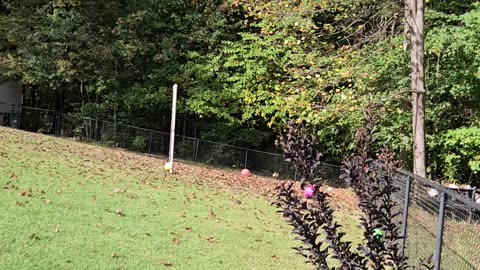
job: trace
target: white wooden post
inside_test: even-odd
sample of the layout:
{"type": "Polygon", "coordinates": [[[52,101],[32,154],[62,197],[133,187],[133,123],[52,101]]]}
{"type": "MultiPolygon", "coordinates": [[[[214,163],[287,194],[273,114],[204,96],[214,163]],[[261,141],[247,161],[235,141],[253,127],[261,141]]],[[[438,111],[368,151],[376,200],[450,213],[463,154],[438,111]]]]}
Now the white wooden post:
{"type": "Polygon", "coordinates": [[[171,126],[170,142],[169,151],[169,162],[171,167],[170,172],[171,175],[173,172],[173,161],[174,149],[175,129],[176,108],[177,94],[177,84],[174,84],[173,89],[172,107],[171,126]]]}

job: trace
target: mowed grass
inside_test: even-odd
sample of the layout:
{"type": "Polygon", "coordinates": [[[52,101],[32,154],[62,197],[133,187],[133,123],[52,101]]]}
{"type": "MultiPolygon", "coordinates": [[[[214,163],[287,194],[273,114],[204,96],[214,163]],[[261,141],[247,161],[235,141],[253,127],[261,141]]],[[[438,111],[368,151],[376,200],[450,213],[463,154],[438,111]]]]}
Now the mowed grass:
{"type": "MultiPolygon", "coordinates": [[[[182,164],[177,164],[177,174],[165,176],[162,171],[164,160],[76,142],[72,140],[61,139],[4,128],[0,129],[0,269],[243,269],[309,269],[302,257],[294,254],[291,231],[263,193],[271,189],[275,182],[271,180],[254,178],[240,182],[241,178],[227,172],[182,164]]],[[[355,217],[346,213],[339,218],[350,223],[355,217]]]]}

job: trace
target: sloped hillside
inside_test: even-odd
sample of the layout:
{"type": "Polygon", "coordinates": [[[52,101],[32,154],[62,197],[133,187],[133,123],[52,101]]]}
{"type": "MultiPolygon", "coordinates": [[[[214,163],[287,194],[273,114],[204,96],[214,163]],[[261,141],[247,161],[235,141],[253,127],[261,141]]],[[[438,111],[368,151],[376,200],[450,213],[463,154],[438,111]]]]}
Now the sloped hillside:
{"type": "Polygon", "coordinates": [[[291,240],[290,231],[264,195],[271,192],[277,181],[272,179],[253,177],[245,179],[238,176],[238,172],[217,170],[196,165],[176,163],[176,175],[164,175],[162,168],[165,160],[131,153],[117,149],[112,149],[10,129],[0,128],[0,246],[0,269],[157,269],[166,267],[180,269],[307,269],[301,257],[295,255],[291,248],[295,244],[291,240]]]}

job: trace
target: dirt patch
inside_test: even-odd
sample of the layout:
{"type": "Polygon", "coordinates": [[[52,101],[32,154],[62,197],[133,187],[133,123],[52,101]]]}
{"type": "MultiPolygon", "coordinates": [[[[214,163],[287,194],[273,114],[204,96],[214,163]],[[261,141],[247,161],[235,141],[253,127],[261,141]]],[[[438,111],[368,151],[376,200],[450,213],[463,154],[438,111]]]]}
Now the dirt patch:
{"type": "MultiPolygon", "coordinates": [[[[101,159],[108,162],[109,160],[112,164],[123,164],[123,170],[141,171],[148,170],[162,175],[166,181],[177,181],[180,177],[183,182],[187,181],[193,184],[211,188],[212,187],[237,191],[244,192],[254,195],[265,196],[271,200],[276,197],[275,188],[284,181],[269,177],[260,176],[253,174],[249,177],[241,177],[240,170],[220,169],[201,164],[175,160],[174,165],[174,173],[171,175],[164,173],[164,165],[167,161],[167,158],[162,156],[150,156],[142,154],[133,153],[122,149],[111,149],[91,146],[91,150],[88,154],[95,158],[101,159]],[[92,150],[100,151],[95,153],[92,150]]],[[[329,194],[329,201],[334,209],[343,209],[358,210],[358,200],[352,189],[334,188],[324,184],[320,190],[329,194]]]]}
{"type": "Polygon", "coordinates": [[[338,210],[342,209],[343,210],[358,210],[358,204],[359,202],[357,197],[354,192],[350,189],[336,188],[332,188],[327,186],[323,186],[319,189],[329,195],[328,200],[331,205],[333,209],[338,210]]]}

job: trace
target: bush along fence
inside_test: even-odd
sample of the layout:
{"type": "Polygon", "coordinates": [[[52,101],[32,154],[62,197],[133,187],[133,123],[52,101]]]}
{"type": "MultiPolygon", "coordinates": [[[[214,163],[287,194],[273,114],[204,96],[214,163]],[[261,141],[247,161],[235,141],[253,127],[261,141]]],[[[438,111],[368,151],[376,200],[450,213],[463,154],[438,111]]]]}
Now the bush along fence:
{"type": "MultiPolygon", "coordinates": [[[[51,110],[28,107],[23,107],[20,112],[11,117],[19,128],[23,130],[65,137],[69,137],[84,141],[96,142],[102,145],[121,148],[151,155],[168,155],[170,133],[115,123],[76,115],[64,114],[51,110]]],[[[247,168],[258,175],[269,176],[278,175],[282,179],[294,179],[298,176],[285,160],[282,154],[272,153],[239,147],[191,137],[175,135],[174,157],[179,159],[206,164],[215,167],[231,168],[232,169],[247,168]]],[[[332,185],[339,185],[343,183],[337,179],[340,173],[340,167],[324,163],[318,169],[318,173],[332,185]]]]}

